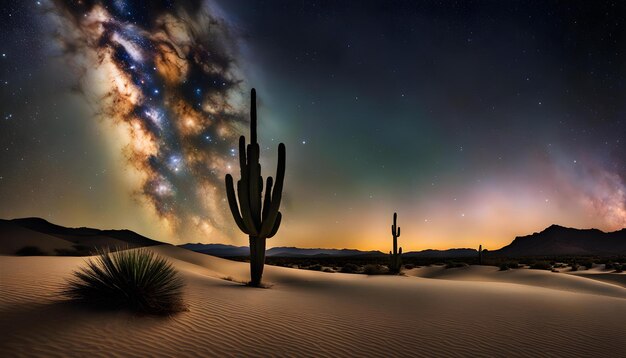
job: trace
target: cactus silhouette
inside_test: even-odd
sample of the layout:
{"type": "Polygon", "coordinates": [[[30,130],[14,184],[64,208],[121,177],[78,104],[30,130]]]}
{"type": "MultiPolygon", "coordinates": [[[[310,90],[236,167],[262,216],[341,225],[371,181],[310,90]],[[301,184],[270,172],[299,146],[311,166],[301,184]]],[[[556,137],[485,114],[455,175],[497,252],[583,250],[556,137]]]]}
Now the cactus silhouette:
{"type": "Polygon", "coordinates": [[[250,248],[250,263],[251,277],[250,286],[260,286],[265,260],[266,239],[275,236],[281,223],[282,215],[279,210],[282,194],[285,170],[286,152],[284,143],[280,143],[278,147],[278,161],[275,184],[271,176],[267,178],[265,187],[264,200],[262,200],[263,184],[263,179],[261,175],[261,167],[259,163],[260,149],[257,138],[256,90],[251,89],[251,120],[250,124],[251,138],[251,143],[246,146],[245,137],[241,136],[239,140],[239,150],[241,174],[241,178],[237,183],[236,194],[231,174],[227,174],[225,178],[226,189],[229,206],[235,221],[240,230],[249,236],[250,248]]]}
{"type": "Polygon", "coordinates": [[[478,265],[482,265],[482,245],[479,245],[478,256],[478,265]]]}
{"type": "Polygon", "coordinates": [[[397,227],[396,223],[397,219],[397,213],[394,213],[393,218],[393,223],[391,227],[391,230],[393,238],[393,252],[391,251],[389,252],[390,256],[390,272],[395,273],[399,273],[401,269],[402,263],[401,254],[402,256],[402,250],[401,246],[398,251],[397,239],[400,235],[400,227],[397,227]]]}

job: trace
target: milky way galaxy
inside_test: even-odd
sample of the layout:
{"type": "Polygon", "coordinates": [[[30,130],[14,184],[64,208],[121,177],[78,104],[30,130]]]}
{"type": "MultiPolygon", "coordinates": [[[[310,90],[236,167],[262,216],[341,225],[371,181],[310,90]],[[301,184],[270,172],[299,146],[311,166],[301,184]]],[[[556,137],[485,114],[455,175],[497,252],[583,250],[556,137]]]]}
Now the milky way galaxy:
{"type": "Polygon", "coordinates": [[[240,135],[236,125],[242,121],[242,111],[231,104],[239,94],[238,87],[239,81],[233,63],[234,48],[228,41],[232,41],[227,24],[213,15],[208,4],[165,1],[151,1],[143,5],[118,0],[114,1],[55,1],[51,10],[56,15],[60,30],[57,38],[69,63],[84,76],[78,80],[79,90],[96,109],[97,117],[121,127],[129,137],[125,152],[128,161],[138,172],[141,178],[138,192],[175,233],[182,235],[198,228],[201,233],[217,236],[225,229],[223,213],[223,179],[228,160],[232,155],[233,139],[240,135]]]}

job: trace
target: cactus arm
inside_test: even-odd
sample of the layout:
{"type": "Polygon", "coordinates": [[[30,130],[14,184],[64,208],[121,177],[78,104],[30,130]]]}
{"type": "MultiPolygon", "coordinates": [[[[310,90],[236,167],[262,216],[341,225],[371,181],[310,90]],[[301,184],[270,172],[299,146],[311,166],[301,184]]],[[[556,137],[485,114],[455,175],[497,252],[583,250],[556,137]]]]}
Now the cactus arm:
{"type": "Polygon", "coordinates": [[[249,201],[249,191],[247,183],[249,179],[248,165],[247,161],[251,157],[246,158],[246,152],[245,137],[240,135],[239,142],[239,151],[241,174],[241,178],[237,183],[237,194],[240,206],[242,220],[247,230],[241,230],[248,235],[255,235],[257,231],[251,216],[249,209],[250,206],[249,201]]]}
{"type": "Polygon", "coordinates": [[[240,207],[241,214],[243,221],[245,225],[248,229],[248,235],[257,236],[258,232],[255,225],[251,215],[250,208],[248,187],[247,182],[247,174],[246,178],[242,177],[242,179],[238,181],[237,185],[237,189],[240,207]]]}
{"type": "Polygon", "coordinates": [[[396,237],[400,237],[400,227],[398,227],[397,232],[397,233],[396,237]]]}
{"type": "Polygon", "coordinates": [[[258,184],[260,176],[259,153],[259,146],[257,143],[253,143],[248,146],[249,174],[249,184],[250,210],[255,227],[260,228],[261,226],[261,195],[258,184]]]}
{"type": "Polygon", "coordinates": [[[282,196],[282,192],[284,180],[285,172],[286,158],[286,154],[285,145],[281,142],[278,147],[278,163],[277,167],[275,187],[272,196],[272,202],[277,201],[278,207],[282,196]]]}
{"type": "Polygon", "coordinates": [[[240,164],[241,176],[243,179],[246,169],[247,169],[246,152],[245,136],[240,136],[239,141],[239,152],[240,164]]]}
{"type": "Polygon", "coordinates": [[[274,225],[274,226],[272,230],[268,236],[268,238],[272,238],[277,232],[280,226],[282,218],[282,215],[279,211],[274,225]]]}
{"type": "Polygon", "coordinates": [[[265,194],[262,212],[262,220],[266,222],[268,216],[271,204],[271,199],[273,183],[273,179],[270,175],[267,179],[265,194]]]}
{"type": "Polygon", "coordinates": [[[272,195],[271,203],[268,214],[262,225],[260,232],[260,236],[267,236],[271,231],[275,223],[279,208],[282,196],[282,191],[284,180],[286,156],[284,143],[280,143],[278,149],[278,164],[277,168],[276,179],[273,190],[272,195]]]}
{"type": "Polygon", "coordinates": [[[230,209],[234,219],[237,225],[242,232],[249,234],[249,233],[244,223],[238,208],[234,188],[232,175],[227,174],[225,179],[227,196],[230,209]]]}

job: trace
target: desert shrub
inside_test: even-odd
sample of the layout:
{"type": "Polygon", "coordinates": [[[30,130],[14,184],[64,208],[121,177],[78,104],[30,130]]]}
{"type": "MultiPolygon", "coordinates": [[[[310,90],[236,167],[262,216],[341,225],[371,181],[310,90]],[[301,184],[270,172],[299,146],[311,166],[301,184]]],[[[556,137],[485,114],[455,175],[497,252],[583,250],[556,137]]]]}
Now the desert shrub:
{"type": "Polygon", "coordinates": [[[415,268],[415,265],[413,264],[406,264],[405,263],[404,268],[408,270],[415,268]]]}
{"type": "Polygon", "coordinates": [[[515,261],[512,261],[508,262],[504,262],[500,264],[500,271],[505,271],[509,269],[517,269],[521,267],[519,263],[515,261]]]}
{"type": "Polygon", "coordinates": [[[513,267],[510,267],[511,264],[507,262],[504,262],[500,264],[499,269],[501,271],[505,271],[512,268],[513,267]]]}
{"type": "Polygon", "coordinates": [[[335,271],[330,268],[327,267],[322,270],[322,271],[326,273],[332,273],[335,271]]]}
{"type": "Polygon", "coordinates": [[[611,270],[615,269],[615,264],[613,262],[609,261],[605,264],[605,265],[604,269],[607,270],[611,270]]]}
{"type": "Polygon", "coordinates": [[[614,264],[615,273],[622,273],[625,268],[626,268],[626,264],[621,264],[618,263],[614,264]]]}
{"type": "Polygon", "coordinates": [[[575,262],[574,261],[571,265],[571,271],[578,271],[579,267],[579,265],[575,262]]]}
{"type": "Polygon", "coordinates": [[[581,265],[585,267],[587,269],[591,269],[593,266],[593,261],[587,260],[582,262],[581,261],[581,265]]]}
{"type": "Polygon", "coordinates": [[[90,259],[86,262],[87,266],[75,271],[72,278],[68,280],[67,286],[62,293],[70,299],[101,307],[120,308],[127,308],[133,311],[152,314],[168,314],[186,310],[182,300],[183,282],[178,273],[169,262],[145,248],[132,250],[119,250],[115,252],[104,251],[94,258],[90,259]]]}
{"type": "Polygon", "coordinates": [[[369,275],[380,275],[388,273],[389,271],[387,268],[381,265],[377,264],[369,264],[364,266],[363,273],[369,275]]]}
{"type": "Polygon", "coordinates": [[[90,247],[76,244],[72,245],[72,249],[55,249],[56,254],[59,256],[89,256],[94,254],[96,250],[90,247]]]}
{"type": "Polygon", "coordinates": [[[460,262],[448,261],[445,266],[446,269],[452,268],[456,268],[465,267],[469,265],[463,262],[460,262]]]}
{"type": "Polygon", "coordinates": [[[346,263],[341,269],[340,272],[345,273],[355,273],[359,271],[359,266],[355,265],[357,264],[350,263],[346,263]]]}
{"type": "Polygon", "coordinates": [[[543,261],[537,261],[530,266],[530,269],[549,270],[553,269],[549,262],[543,261]]]}
{"type": "Polygon", "coordinates": [[[15,255],[20,256],[44,256],[47,254],[38,247],[34,246],[25,246],[15,252],[15,255]]]}
{"type": "Polygon", "coordinates": [[[306,268],[309,270],[318,271],[322,271],[323,267],[321,265],[317,264],[313,265],[310,266],[306,268]]]}

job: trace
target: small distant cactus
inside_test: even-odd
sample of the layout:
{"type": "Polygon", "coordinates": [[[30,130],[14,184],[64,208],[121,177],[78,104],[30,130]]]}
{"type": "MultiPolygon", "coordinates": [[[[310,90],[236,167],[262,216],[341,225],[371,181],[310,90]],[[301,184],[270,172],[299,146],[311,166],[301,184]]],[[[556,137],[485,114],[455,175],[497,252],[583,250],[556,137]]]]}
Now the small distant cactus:
{"type": "Polygon", "coordinates": [[[389,268],[391,273],[399,273],[401,269],[402,265],[402,261],[401,257],[402,253],[402,248],[400,247],[398,251],[397,239],[400,235],[400,227],[397,227],[396,223],[397,219],[397,213],[394,213],[393,218],[393,223],[391,227],[391,230],[393,238],[393,251],[389,251],[390,259],[390,263],[389,268]]]}
{"type": "Polygon", "coordinates": [[[251,95],[251,143],[246,146],[244,135],[239,138],[239,147],[241,178],[237,183],[235,192],[232,175],[227,174],[225,178],[227,196],[230,209],[237,225],[242,232],[249,235],[250,251],[251,286],[260,286],[265,260],[266,239],[274,236],[277,232],[280,225],[282,216],[279,210],[282,194],[286,157],[284,144],[280,143],[278,147],[278,163],[275,184],[272,177],[268,177],[265,187],[264,199],[262,201],[263,181],[261,174],[261,167],[259,163],[260,147],[257,141],[256,91],[252,88],[251,95]]]}
{"type": "Polygon", "coordinates": [[[482,245],[479,245],[478,256],[478,265],[482,265],[482,245]]]}

